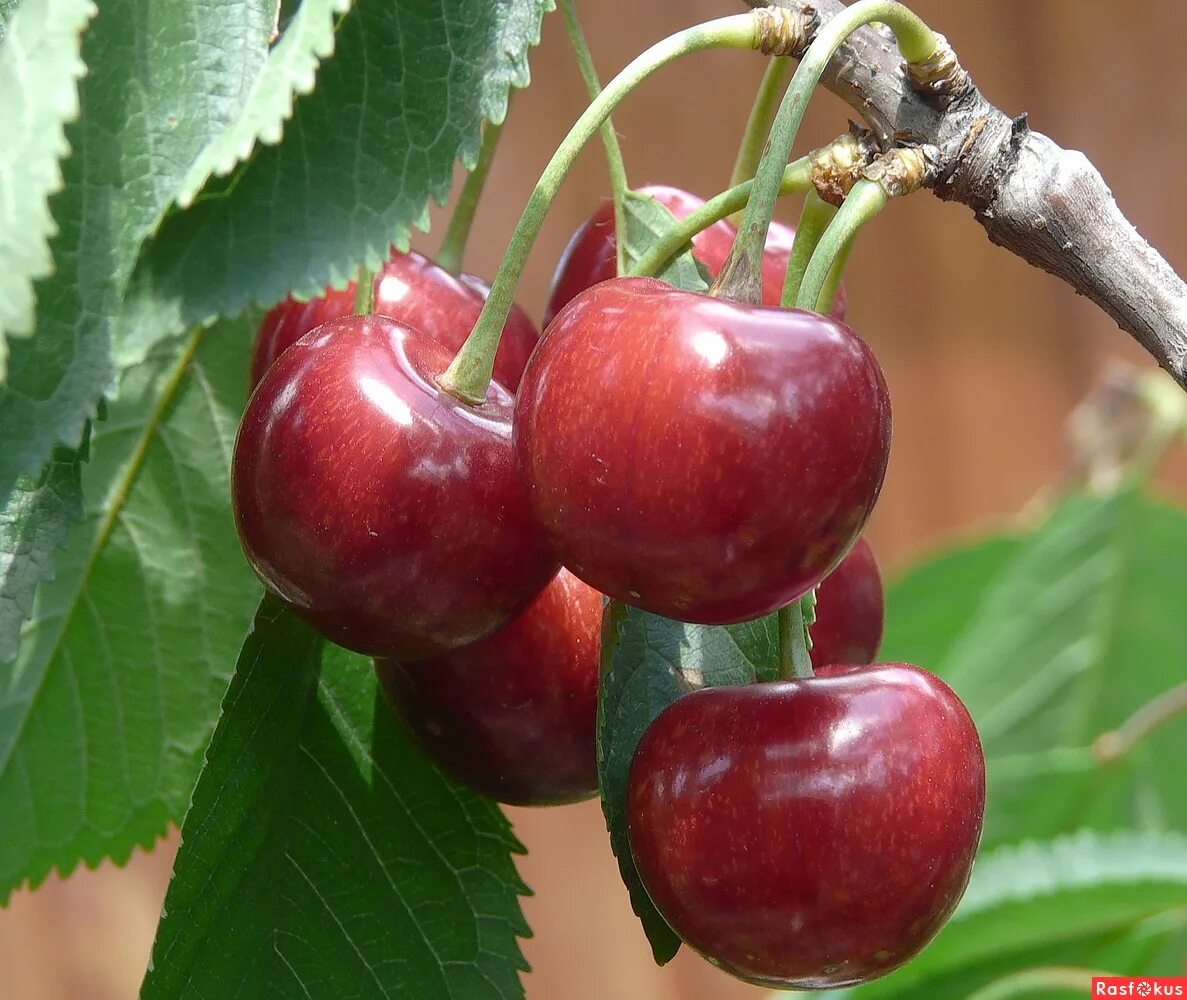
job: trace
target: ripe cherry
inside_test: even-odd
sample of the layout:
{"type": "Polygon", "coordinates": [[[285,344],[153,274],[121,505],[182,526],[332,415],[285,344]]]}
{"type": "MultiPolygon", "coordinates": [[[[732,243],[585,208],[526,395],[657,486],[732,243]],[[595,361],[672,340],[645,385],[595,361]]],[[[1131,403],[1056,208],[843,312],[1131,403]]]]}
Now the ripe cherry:
{"type": "MultiPolygon", "coordinates": [[[[613,203],[606,200],[576,231],[563,252],[554,275],[552,288],[543,319],[544,328],[548,327],[559,310],[579,293],[597,283],[615,276],[617,250],[613,203]]],[[[795,234],[795,229],[773,221],[768,231],[763,262],[763,303],[778,307],[795,234]]],[[[736,227],[723,219],[702,231],[693,240],[694,253],[714,277],[722,270],[737,235],[736,227]]],[[[703,205],[704,200],[679,188],[660,185],[650,185],[638,189],[638,193],[653,196],[679,219],[686,218],[703,205]]],[[[838,295],[832,314],[837,319],[845,318],[845,303],[843,289],[838,295]]]]}
{"type": "Polygon", "coordinates": [[[378,315],[335,319],[299,340],[270,367],[249,402],[236,443],[233,464],[233,506],[244,551],[261,578],[311,624],[336,643],[361,652],[410,660],[447,651],[488,635],[533,600],[557,571],[534,518],[511,450],[511,393],[492,381],[483,407],[469,407],[439,389],[434,381],[453,355],[431,335],[378,315]]]}
{"type": "Polygon", "coordinates": [[[881,371],[871,351],[847,326],[814,313],[741,304],[675,289],[655,279],[623,278],[601,283],[582,293],[557,316],[528,364],[516,403],[515,434],[517,455],[540,519],[562,564],[603,594],[669,618],[713,624],[741,621],[778,610],[815,585],[854,543],[873,507],[885,472],[890,436],[890,404],[881,371]]]}
{"type": "MultiPolygon", "coordinates": [[[[455,353],[470,333],[490,289],[479,277],[464,273],[457,277],[418,253],[394,251],[376,278],[374,312],[385,315],[424,332],[455,353]]],[[[355,309],[355,283],[344,290],[328,289],[323,296],[303,303],[289,298],[269,311],[262,323],[252,357],[252,385],[256,385],[274,360],[303,335],[328,320],[351,315],[355,309]]],[[[494,377],[513,393],[518,386],[522,372],[539,336],[534,324],[518,306],[512,306],[495,359],[494,377]]]]}
{"type": "Polygon", "coordinates": [[[511,805],[553,805],[580,800],[596,793],[598,786],[595,745],[600,639],[604,597],[563,569],[532,604],[491,636],[438,657],[406,665],[392,660],[376,660],[376,668],[389,701],[426,754],[451,777],[483,795],[511,805]]]}
{"type": "Polygon", "coordinates": [[[882,976],[917,955],[952,914],[968,882],[981,831],[985,798],[985,764],[979,737],[966,709],[948,686],[926,671],[904,664],[829,667],[812,679],[700,690],[677,701],[657,717],[641,739],[628,779],[628,830],[634,858],[648,894],[677,934],[710,961],[751,983],[781,988],[818,989],[850,986],[882,976]]]}
{"type": "Polygon", "coordinates": [[[816,621],[811,627],[812,647],[810,655],[813,666],[819,668],[829,664],[866,664],[874,661],[880,646],[884,627],[885,600],[879,566],[872,550],[864,539],[859,539],[855,546],[836,568],[822,581],[817,590],[816,621]]]}

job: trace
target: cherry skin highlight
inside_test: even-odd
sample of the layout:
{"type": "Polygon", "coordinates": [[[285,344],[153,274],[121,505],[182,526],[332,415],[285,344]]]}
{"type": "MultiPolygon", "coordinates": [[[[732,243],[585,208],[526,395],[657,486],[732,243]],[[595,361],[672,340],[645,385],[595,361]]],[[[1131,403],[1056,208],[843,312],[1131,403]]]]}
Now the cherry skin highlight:
{"type": "Polygon", "coordinates": [[[622,277],[585,290],[557,316],[525,369],[515,409],[515,444],[520,465],[542,524],[562,564],[601,593],[666,617],[707,624],[735,623],[775,611],[816,585],[853,545],[874,506],[884,476],[890,440],[890,405],[881,370],[870,349],[845,325],[814,313],[745,305],[679,290],[653,279],[622,277]]]}
{"type": "Polygon", "coordinates": [[[916,667],[904,664],[828,667],[813,679],[705,689],[682,698],[663,711],[645,732],[633,761],[628,784],[628,832],[635,862],[650,897],[679,936],[713,963],[750,983],[777,988],[824,989],[860,984],[889,973],[919,953],[950,917],[967,885],[983,825],[986,765],[977,731],[961,701],[941,680],[916,667]]]}
{"type": "Polygon", "coordinates": [[[883,634],[885,607],[884,593],[879,565],[869,544],[860,538],[855,546],[836,568],[822,581],[817,590],[816,621],[811,627],[812,647],[810,654],[813,666],[819,668],[831,664],[868,664],[876,658],[883,634]]]}
{"type": "MultiPolygon", "coordinates": [[[[417,252],[394,252],[376,277],[374,311],[421,330],[455,354],[470,333],[489,292],[489,286],[473,274],[453,275],[417,252]]],[[[328,289],[324,295],[305,303],[288,298],[269,311],[262,322],[252,357],[252,383],[253,388],[274,360],[306,333],[329,320],[354,314],[356,286],[353,282],[343,291],[328,289]]],[[[514,394],[522,372],[539,336],[534,324],[518,306],[512,306],[495,359],[494,377],[514,394]]]]}
{"type": "Polygon", "coordinates": [[[243,549],[261,579],[325,636],[354,651],[414,660],[478,640],[509,620],[539,594],[559,568],[547,550],[514,461],[511,438],[512,396],[493,381],[483,407],[469,407],[437,388],[434,379],[449,363],[453,354],[432,337],[389,318],[375,315],[332,320],[299,340],[271,365],[248,403],[236,443],[232,472],[232,504],[243,549]]]}
{"type": "Polygon", "coordinates": [[[486,638],[446,654],[410,664],[378,659],[375,666],[389,702],[427,755],[451,778],[485,796],[510,805],[557,805],[594,796],[598,788],[595,735],[603,596],[562,569],[536,600],[503,627],[486,638]]]}
{"type": "MultiPolygon", "coordinates": [[[[543,328],[547,328],[557,313],[576,295],[595,284],[616,276],[617,247],[613,203],[605,200],[590,218],[577,229],[563,252],[554,275],[552,287],[543,320],[543,328]]],[[[763,260],[763,303],[770,306],[779,306],[795,233],[795,229],[772,220],[768,232],[763,260]]],[[[694,254],[715,277],[723,268],[738,232],[730,222],[721,220],[696,235],[692,241],[694,254]]],[[[654,197],[678,219],[685,219],[705,204],[702,199],[679,188],[661,185],[650,185],[638,189],[638,193],[654,197]]],[[[845,319],[845,299],[843,288],[838,294],[832,314],[836,319],[845,319]]]]}

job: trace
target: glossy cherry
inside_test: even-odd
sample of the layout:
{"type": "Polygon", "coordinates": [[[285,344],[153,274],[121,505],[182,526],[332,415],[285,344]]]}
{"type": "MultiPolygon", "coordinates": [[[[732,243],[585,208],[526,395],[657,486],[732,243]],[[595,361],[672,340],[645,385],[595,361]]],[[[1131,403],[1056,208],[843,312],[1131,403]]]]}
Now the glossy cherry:
{"type": "Polygon", "coordinates": [[[260,577],[324,635],[353,650],[409,660],[443,652],[488,635],[534,599],[557,571],[534,518],[511,450],[511,394],[495,382],[481,407],[469,407],[437,388],[434,379],[449,364],[452,352],[419,330],[378,315],[333,320],[297,341],[268,370],[248,404],[236,444],[233,463],[233,507],[243,548],[260,577]]]}
{"type": "MultiPolygon", "coordinates": [[[[455,353],[470,333],[490,289],[479,277],[465,273],[457,277],[416,252],[394,252],[376,277],[374,311],[421,330],[455,353]]],[[[289,298],[268,312],[261,325],[252,357],[252,386],[256,384],[274,360],[303,335],[328,320],[348,316],[355,311],[355,283],[343,290],[328,289],[324,295],[306,303],[289,298]]],[[[495,359],[494,377],[514,393],[523,371],[539,335],[533,323],[518,306],[512,306],[495,359]]]]}
{"type": "MultiPolygon", "coordinates": [[[[617,252],[613,203],[606,200],[574,234],[562,254],[553,278],[553,282],[543,321],[546,329],[560,309],[582,291],[597,283],[615,277],[617,252]]],[[[795,229],[773,221],[769,227],[763,262],[763,304],[779,306],[795,234],[795,229]]],[[[693,253],[715,277],[722,270],[737,235],[736,227],[722,219],[693,238],[693,253]]],[[[702,199],[679,188],[660,185],[650,185],[638,189],[638,193],[653,196],[679,219],[685,219],[705,203],[702,199]]],[[[837,319],[845,318],[845,301],[843,289],[838,295],[832,314],[837,319]]]]}
{"type": "Polygon", "coordinates": [[[985,798],[985,759],[974,723],[958,698],[940,679],[912,665],[829,667],[814,679],[700,690],[671,704],[644,733],[632,765],[628,794],[629,839],[640,876],[657,908],[681,938],[716,965],[752,983],[783,988],[818,989],[849,986],[882,976],[915,956],[947,921],[967,886],[982,827],[985,798]]]}
{"type": "Polygon", "coordinates": [[[491,636],[443,655],[406,665],[392,660],[376,660],[376,669],[391,705],[428,756],[451,777],[485,796],[511,805],[552,805],[580,800],[595,794],[598,786],[595,744],[601,620],[605,598],[563,569],[532,604],[491,636]]]}
{"type": "Polygon", "coordinates": [[[869,544],[860,538],[855,546],[836,568],[822,581],[817,590],[816,620],[811,629],[812,642],[811,659],[816,669],[830,664],[868,664],[876,658],[883,634],[885,610],[885,599],[879,565],[869,544]]]}
{"type": "Polygon", "coordinates": [[[516,451],[537,512],[561,562],[599,592],[669,618],[715,624],[741,621],[775,611],[817,584],[852,545],[871,512],[883,480],[890,439],[890,404],[879,365],[868,347],[845,325],[814,313],[749,306],[675,289],[655,279],[625,278],[604,282],[582,293],[558,314],[526,368],[515,408],[516,451]]]}

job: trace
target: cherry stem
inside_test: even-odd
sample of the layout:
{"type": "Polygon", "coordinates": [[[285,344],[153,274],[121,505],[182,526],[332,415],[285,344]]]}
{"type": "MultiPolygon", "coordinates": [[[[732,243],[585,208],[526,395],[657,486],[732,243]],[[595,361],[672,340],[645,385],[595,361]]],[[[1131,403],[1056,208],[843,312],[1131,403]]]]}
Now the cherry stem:
{"type": "Polygon", "coordinates": [[[894,0],[859,0],[822,26],[803,57],[783,98],[755,177],[755,185],[731,253],[711,293],[724,294],[749,302],[761,302],[762,258],[783,168],[788,161],[811,96],[832,57],[851,33],[870,22],[883,22],[894,31],[902,57],[909,63],[921,63],[930,58],[938,47],[937,36],[919,17],[894,0]]]}
{"type": "Polygon", "coordinates": [[[779,678],[784,679],[794,678],[805,679],[815,677],[810,657],[808,636],[804,613],[803,602],[806,598],[802,598],[783,608],[778,613],[779,659],[779,678]]]}
{"type": "Polygon", "coordinates": [[[824,312],[835,298],[845,264],[858,231],[888,203],[890,196],[881,184],[876,181],[861,179],[853,186],[840,209],[825,231],[811,257],[795,302],[797,308],[824,312]]]}
{"type": "MultiPolygon", "coordinates": [[[[621,147],[611,119],[607,117],[600,129],[609,171],[614,209],[616,232],[625,233],[624,197],[629,186],[621,147]]],[[[582,29],[573,0],[560,0],[559,4],[571,45],[591,101],[596,100],[602,90],[601,83],[582,29]]],[[[622,274],[625,266],[624,241],[616,239],[617,273],[622,274]]]]}
{"type": "Polygon", "coordinates": [[[361,316],[373,314],[375,301],[375,284],[376,272],[361,264],[356,280],[355,313],[361,316]]]}
{"type": "Polygon", "coordinates": [[[1093,742],[1093,753],[1100,763],[1112,763],[1127,755],[1134,747],[1164,725],[1187,712],[1187,682],[1169,690],[1142,706],[1116,729],[1102,734],[1093,742]]]}
{"type": "Polygon", "coordinates": [[[1081,968],[1052,966],[1027,969],[1001,977],[969,995],[968,1000],[1010,1000],[1017,997],[1029,996],[1041,990],[1058,989],[1082,991],[1086,996],[1092,996],[1092,978],[1110,975],[1108,973],[1081,968]]]}
{"type": "Polygon", "coordinates": [[[813,188],[808,191],[797,226],[781,297],[781,305],[785,308],[794,307],[810,260],[823,234],[836,214],[836,208],[822,199],[813,188]]]}
{"type": "Polygon", "coordinates": [[[488,123],[484,131],[478,161],[467,177],[436,257],[437,265],[455,275],[460,274],[465,250],[472,228],[477,208],[490,172],[503,128],[503,123],[493,123],[488,123]]]}
{"type": "Polygon", "coordinates": [[[688,28],[656,43],[632,61],[605,88],[571,128],[543,172],[516,227],[473,331],[439,381],[441,388],[462,400],[475,405],[483,403],[501,333],[514,301],[515,290],[543,221],[574,159],[612,112],[637,86],[662,67],[684,55],[715,48],[758,49],[766,40],[762,29],[769,26],[770,12],[760,10],[720,18],[688,28]]]}
{"type": "Polygon", "coordinates": [[[790,79],[795,65],[790,57],[776,56],[770,59],[752,106],[730,179],[731,188],[753,178],[760,163],[767,136],[779,105],[780,98],[790,79]]]}
{"type": "MultiPolygon", "coordinates": [[[[723,220],[745,206],[753,184],[752,179],[731,187],[712,198],[694,212],[682,219],[629,270],[630,275],[656,276],[662,273],[673,259],[702,231],[723,220]]],[[[811,181],[811,157],[804,157],[785,167],[780,191],[781,195],[800,194],[809,189],[811,181]]]]}

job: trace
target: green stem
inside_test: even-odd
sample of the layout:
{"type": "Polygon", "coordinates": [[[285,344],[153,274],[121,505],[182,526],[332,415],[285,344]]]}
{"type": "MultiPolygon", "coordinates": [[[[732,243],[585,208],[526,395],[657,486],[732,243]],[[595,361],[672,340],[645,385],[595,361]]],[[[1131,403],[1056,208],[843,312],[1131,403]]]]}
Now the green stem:
{"type": "Polygon", "coordinates": [[[713,48],[755,49],[762,43],[760,14],[752,12],[724,17],[683,30],[653,45],[624,68],[589,106],[569,131],[543,172],[518,223],[473,331],[439,381],[442,388],[462,400],[476,405],[484,402],[502,329],[514,300],[515,290],[545,216],[573,160],[614,109],[644,80],[667,64],[684,55],[713,48]]]}
{"type": "Polygon", "coordinates": [[[356,281],[355,314],[360,315],[369,315],[374,312],[375,294],[375,281],[376,273],[364,265],[360,265],[356,281]]]}
{"type": "Polygon", "coordinates": [[[436,264],[455,275],[461,272],[464,253],[473,224],[477,208],[489,174],[503,129],[503,124],[488,123],[484,132],[479,157],[474,169],[468,174],[444,237],[437,253],[436,264]]]}
{"type": "Polygon", "coordinates": [[[1053,966],[1033,968],[1010,974],[996,980],[969,995],[967,1000],[1011,1000],[1045,990],[1062,989],[1081,991],[1087,996],[1091,996],[1093,976],[1109,975],[1102,972],[1079,968],[1053,966]]]}
{"type": "Polygon", "coordinates": [[[797,226],[781,298],[783,308],[790,308],[795,304],[810,260],[823,234],[837,212],[836,208],[823,200],[813,188],[808,191],[797,226]]]}
{"type": "Polygon", "coordinates": [[[864,25],[875,21],[887,24],[894,31],[902,57],[909,62],[923,62],[937,49],[937,37],[920,18],[894,0],[859,0],[822,26],[803,57],[780,106],[755,178],[755,184],[734,246],[713,290],[733,294],[750,301],[759,301],[761,296],[762,256],[784,166],[788,161],[811,96],[826,67],[839,47],[851,33],[864,25]]]}
{"type": "Polygon", "coordinates": [[[779,105],[780,100],[795,67],[793,60],[788,57],[777,56],[770,59],[752,107],[731,175],[730,186],[734,187],[754,177],[761,159],[767,136],[779,105]]]}
{"type": "Polygon", "coordinates": [[[806,679],[814,677],[814,672],[811,661],[804,615],[801,601],[797,601],[778,611],[779,654],[780,660],[779,676],[783,679],[795,678],[806,679]]]}
{"type": "MultiPolygon", "coordinates": [[[[620,144],[611,120],[608,116],[600,129],[609,171],[614,208],[616,233],[625,233],[624,197],[629,186],[620,144]]],[[[591,101],[596,100],[602,89],[601,84],[576,11],[574,0],[560,0],[559,4],[569,38],[591,101]]],[[[623,240],[619,238],[616,242],[617,274],[623,274],[625,261],[623,240]]]]}
{"type": "MultiPolygon", "coordinates": [[[[655,276],[661,274],[676,255],[690,243],[697,234],[729,216],[745,206],[753,184],[752,179],[730,188],[711,199],[693,213],[678,222],[662,241],[653,245],[628,273],[635,275],[655,276]]],[[[785,169],[780,190],[781,195],[799,194],[809,189],[811,181],[811,162],[808,156],[789,164],[785,169]]]]}
{"type": "MultiPolygon", "coordinates": [[[[862,179],[854,185],[837,214],[824,233],[811,258],[794,305],[799,309],[818,310],[827,287],[833,279],[839,284],[844,264],[851,249],[851,245],[862,225],[875,216],[889,202],[889,196],[879,182],[862,179]],[[839,261],[841,266],[834,271],[834,265],[839,261]]],[[[835,298],[836,286],[831,291],[835,298]]]]}

